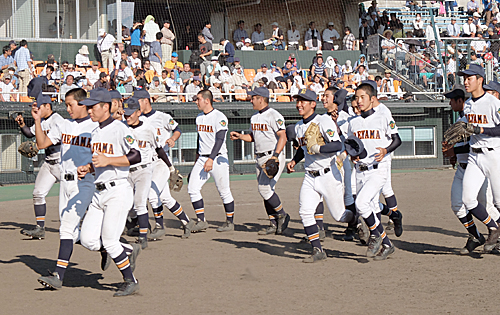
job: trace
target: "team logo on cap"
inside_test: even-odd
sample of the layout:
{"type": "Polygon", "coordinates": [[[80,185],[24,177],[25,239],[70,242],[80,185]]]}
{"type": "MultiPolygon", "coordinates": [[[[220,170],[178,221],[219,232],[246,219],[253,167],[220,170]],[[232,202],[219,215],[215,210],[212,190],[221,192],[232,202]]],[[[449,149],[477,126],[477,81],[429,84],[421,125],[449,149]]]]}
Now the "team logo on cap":
{"type": "Polygon", "coordinates": [[[220,121],[220,125],[223,127],[226,127],[227,124],[225,120],[221,120],[223,121],[220,121]]]}
{"type": "Polygon", "coordinates": [[[175,123],[176,122],[172,119],[170,119],[169,122],[170,125],[174,125],[175,123]]]}
{"type": "Polygon", "coordinates": [[[278,119],[277,122],[279,126],[282,126],[284,122],[282,121],[284,120],[278,119]]]}
{"type": "Polygon", "coordinates": [[[128,108],[128,103],[124,103],[123,106],[123,108],[128,108]]]}
{"type": "Polygon", "coordinates": [[[87,98],[90,98],[90,92],[87,92],[87,98]]]}
{"type": "Polygon", "coordinates": [[[396,125],[394,121],[391,121],[389,124],[390,128],[393,129],[397,126],[396,125]]]}
{"type": "Polygon", "coordinates": [[[335,133],[332,129],[329,129],[325,132],[327,133],[329,137],[333,137],[335,133]]]}
{"type": "Polygon", "coordinates": [[[127,135],[125,138],[125,139],[127,142],[128,143],[131,145],[133,144],[135,140],[131,137],[133,136],[127,135]]]}
{"type": "Polygon", "coordinates": [[[134,96],[135,92],[134,90],[132,93],[132,96],[134,96]]]}
{"type": "Polygon", "coordinates": [[[305,94],[307,90],[308,89],[301,89],[301,90],[299,94],[305,94]]]}

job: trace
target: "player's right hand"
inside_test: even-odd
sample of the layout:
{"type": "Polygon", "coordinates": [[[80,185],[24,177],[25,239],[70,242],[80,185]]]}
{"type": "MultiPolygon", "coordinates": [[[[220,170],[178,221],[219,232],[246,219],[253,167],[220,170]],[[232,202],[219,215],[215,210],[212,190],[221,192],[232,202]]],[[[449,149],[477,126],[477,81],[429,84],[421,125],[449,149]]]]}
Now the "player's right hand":
{"type": "Polygon", "coordinates": [[[36,120],[41,120],[41,113],[38,107],[34,106],[33,106],[31,111],[32,117],[36,120]]]}
{"type": "Polygon", "coordinates": [[[294,167],[296,164],[296,162],[292,160],[292,161],[287,164],[287,173],[289,174],[295,172],[294,167]]]}
{"type": "Polygon", "coordinates": [[[231,131],[233,132],[230,132],[230,139],[232,140],[236,140],[240,139],[241,134],[235,131],[231,131]]]}
{"type": "Polygon", "coordinates": [[[24,127],[24,125],[25,125],[23,116],[19,114],[15,119],[15,120],[19,125],[20,127],[24,127]]]}
{"type": "Polygon", "coordinates": [[[83,179],[86,175],[86,174],[90,172],[90,167],[87,163],[87,165],[78,166],[77,168],[77,172],[78,178],[79,180],[83,179]]]}

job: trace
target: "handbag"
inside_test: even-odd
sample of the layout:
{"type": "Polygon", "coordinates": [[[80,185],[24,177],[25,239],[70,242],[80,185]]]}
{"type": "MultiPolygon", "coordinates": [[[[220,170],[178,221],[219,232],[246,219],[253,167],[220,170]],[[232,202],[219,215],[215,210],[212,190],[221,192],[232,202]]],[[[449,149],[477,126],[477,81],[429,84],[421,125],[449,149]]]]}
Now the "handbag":
{"type": "Polygon", "coordinates": [[[446,13],[445,8],[442,2],[440,2],[439,13],[441,15],[447,14],[446,13]]]}
{"type": "Polygon", "coordinates": [[[118,87],[117,85],[116,89],[119,93],[123,95],[124,94],[126,93],[126,90],[123,84],[118,84],[118,87]]]}
{"type": "Polygon", "coordinates": [[[453,5],[454,9],[456,7],[458,7],[458,5],[457,1],[454,1],[453,5]]]}

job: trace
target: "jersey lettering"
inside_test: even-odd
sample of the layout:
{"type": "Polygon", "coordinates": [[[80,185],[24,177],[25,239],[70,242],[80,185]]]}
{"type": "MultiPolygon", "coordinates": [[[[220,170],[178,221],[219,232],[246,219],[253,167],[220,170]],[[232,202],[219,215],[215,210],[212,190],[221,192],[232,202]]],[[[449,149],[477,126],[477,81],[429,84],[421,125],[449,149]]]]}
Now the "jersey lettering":
{"type": "Polygon", "coordinates": [[[61,141],[62,143],[67,144],[84,147],[90,148],[91,140],[91,138],[84,137],[71,135],[69,134],[62,134],[61,141]]]}
{"type": "Polygon", "coordinates": [[[161,129],[159,128],[157,128],[157,135],[161,135],[161,129]]]}
{"type": "Polygon", "coordinates": [[[213,127],[210,125],[197,125],[197,131],[200,132],[208,132],[213,133],[214,131],[213,132],[213,127]]]}
{"type": "Polygon", "coordinates": [[[488,124],[488,120],[486,115],[468,114],[467,115],[467,119],[469,123],[480,124],[488,124]]]}
{"type": "Polygon", "coordinates": [[[380,131],[378,130],[361,130],[355,132],[356,136],[360,139],[381,139],[380,136],[380,131]]]}
{"type": "Polygon", "coordinates": [[[141,140],[137,140],[137,144],[139,148],[146,148],[147,141],[141,140]]]}
{"type": "Polygon", "coordinates": [[[103,143],[93,143],[92,148],[92,153],[97,152],[99,152],[105,154],[109,154],[113,155],[114,153],[113,144],[103,143]]]}
{"type": "Polygon", "coordinates": [[[267,124],[264,124],[255,123],[251,124],[251,127],[253,131],[268,131],[268,127],[267,124]]]}

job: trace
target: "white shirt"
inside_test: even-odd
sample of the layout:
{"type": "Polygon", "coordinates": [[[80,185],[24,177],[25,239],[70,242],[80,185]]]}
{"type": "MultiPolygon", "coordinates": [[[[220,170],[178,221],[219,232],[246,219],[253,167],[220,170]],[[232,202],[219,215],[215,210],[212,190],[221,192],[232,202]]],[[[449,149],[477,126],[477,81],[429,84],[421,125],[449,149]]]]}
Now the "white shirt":
{"type": "MultiPolygon", "coordinates": [[[[117,76],[118,79],[118,77],[122,77],[125,79],[123,79],[124,81],[131,77],[134,78],[133,71],[128,67],[124,68],[126,69],[119,69],[117,76]]],[[[129,82],[126,84],[130,84],[133,82],[129,82]]]]}
{"type": "Polygon", "coordinates": [[[160,30],[159,26],[155,22],[154,20],[150,20],[149,22],[144,25],[143,29],[146,33],[144,40],[144,42],[148,42],[149,43],[155,41],[156,41],[156,34],[161,31],[160,30]]]}
{"type": "Polygon", "coordinates": [[[349,124],[348,125],[348,120],[352,115],[348,113],[343,110],[342,110],[338,112],[337,124],[339,127],[343,135],[343,137],[347,137],[348,132],[348,128],[349,124]]]}
{"type": "Polygon", "coordinates": [[[274,109],[267,107],[266,108],[253,114],[250,121],[251,123],[251,128],[255,145],[255,153],[262,153],[275,150],[279,138],[277,132],[281,130],[285,130],[285,121],[282,115],[274,109]]]}
{"type": "Polygon", "coordinates": [[[463,34],[467,35],[471,35],[471,33],[476,33],[476,26],[472,23],[470,24],[466,23],[462,26],[463,34]]]}
{"type": "Polygon", "coordinates": [[[249,47],[245,46],[242,46],[240,50],[245,51],[252,51],[254,50],[252,46],[247,46],[249,47]]]}
{"type": "Polygon", "coordinates": [[[95,72],[91,69],[89,69],[86,73],[86,78],[88,79],[92,86],[99,80],[100,74],[101,72],[97,69],[95,72]]]}
{"type": "Polygon", "coordinates": [[[162,146],[164,150],[168,156],[169,148],[166,142],[171,136],[178,124],[172,117],[172,116],[166,113],[154,110],[153,110],[147,114],[140,115],[140,120],[156,129],[156,141],[162,146]]]}
{"type": "Polygon", "coordinates": [[[333,43],[333,40],[329,38],[334,37],[339,40],[340,36],[336,29],[334,29],[330,31],[330,30],[331,29],[327,28],[323,31],[323,35],[322,37],[324,42],[333,43]]]}
{"type": "Polygon", "coordinates": [[[471,48],[474,48],[474,51],[479,53],[484,52],[484,49],[487,48],[488,45],[487,45],[486,41],[482,40],[476,40],[471,42],[471,48]]]}
{"type": "Polygon", "coordinates": [[[137,58],[133,58],[131,55],[130,57],[128,57],[129,66],[133,69],[138,69],[142,68],[142,66],[141,59],[137,58]]]}
{"type": "Polygon", "coordinates": [[[162,146],[156,140],[156,130],[151,126],[141,121],[139,125],[134,127],[130,126],[128,127],[132,136],[135,140],[138,149],[141,155],[141,162],[133,166],[145,165],[150,163],[153,161],[153,157],[157,155],[156,152],[156,148],[161,148],[162,146]]]}
{"type": "MultiPolygon", "coordinates": [[[[64,118],[57,113],[54,113],[46,119],[41,119],[41,128],[44,133],[48,135],[51,129],[55,128],[57,125],[64,124],[64,118]]],[[[56,144],[52,145],[45,149],[46,160],[60,160],[60,151],[61,147],[59,142],[56,144]]],[[[30,132],[35,136],[35,124],[30,128],[30,132]]]]}
{"type": "MultiPolygon", "coordinates": [[[[489,93],[485,93],[482,97],[475,101],[470,98],[464,103],[464,113],[467,121],[475,126],[486,127],[494,127],[500,124],[500,101],[489,93]]],[[[470,136],[470,145],[474,148],[496,148],[500,147],[500,137],[493,137],[483,134],[475,134],[470,136]]]]}
{"type": "Polygon", "coordinates": [[[109,51],[112,47],[114,43],[116,40],[113,35],[109,34],[105,34],[105,36],[103,37],[99,36],[97,42],[98,43],[97,46],[100,53],[104,52],[105,51],[109,51]]]}
{"type": "Polygon", "coordinates": [[[0,88],[4,102],[10,102],[11,96],[12,95],[8,94],[14,91],[14,87],[12,83],[6,84],[2,81],[0,81],[0,88]]]}
{"type": "Polygon", "coordinates": [[[78,66],[86,66],[90,65],[90,61],[88,55],[77,54],[75,58],[75,64],[78,66]]]}
{"type": "Polygon", "coordinates": [[[290,30],[287,31],[287,35],[289,44],[297,44],[299,43],[300,35],[299,31],[297,29],[294,31],[290,29],[290,30]]]}
{"type": "MultiPolygon", "coordinates": [[[[206,114],[202,112],[197,116],[196,120],[196,124],[198,135],[198,139],[199,147],[198,151],[199,155],[210,155],[215,144],[216,136],[216,132],[223,130],[228,130],[227,117],[223,113],[216,109],[213,109],[212,111],[206,114]]],[[[227,154],[226,136],[219,152],[221,154],[227,154]]]]}
{"type": "Polygon", "coordinates": [[[193,99],[196,95],[201,89],[200,86],[198,86],[192,83],[191,83],[187,85],[185,89],[185,93],[190,93],[187,96],[188,101],[193,101],[193,99]]]}

